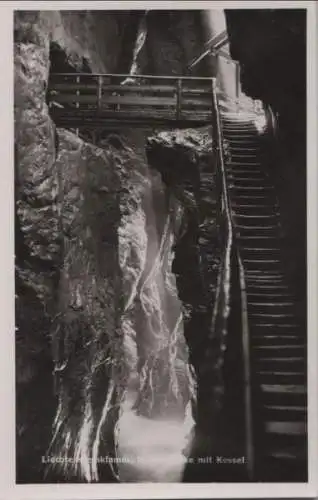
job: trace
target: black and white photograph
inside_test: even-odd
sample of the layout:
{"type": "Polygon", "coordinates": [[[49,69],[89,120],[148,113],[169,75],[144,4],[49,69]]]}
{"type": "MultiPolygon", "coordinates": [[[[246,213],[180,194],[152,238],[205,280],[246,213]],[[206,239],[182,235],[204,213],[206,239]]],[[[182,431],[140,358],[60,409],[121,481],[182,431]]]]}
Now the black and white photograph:
{"type": "Polygon", "coordinates": [[[49,1],[46,8],[23,8],[23,2],[13,11],[14,185],[14,290],[15,320],[14,345],[14,452],[16,485],[155,483],[207,483],[214,484],[309,483],[308,396],[308,348],[310,336],[317,334],[308,325],[308,267],[307,190],[308,172],[317,166],[308,157],[308,5],[258,8],[256,1],[241,9],[240,2],[205,3],[203,10],[190,1],[175,9],[172,1],[156,9],[150,1],[138,6],[109,8],[86,1],[86,8],[55,8],[49,1]]]}

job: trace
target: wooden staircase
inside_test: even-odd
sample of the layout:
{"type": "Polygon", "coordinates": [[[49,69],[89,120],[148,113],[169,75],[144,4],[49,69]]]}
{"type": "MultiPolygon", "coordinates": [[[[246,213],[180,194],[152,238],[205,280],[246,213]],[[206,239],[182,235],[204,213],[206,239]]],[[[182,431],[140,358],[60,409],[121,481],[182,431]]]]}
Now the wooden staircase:
{"type": "Polygon", "coordinates": [[[274,187],[262,161],[261,148],[261,140],[254,123],[255,116],[251,114],[227,113],[221,114],[223,137],[229,144],[230,159],[226,161],[226,174],[235,235],[244,270],[246,286],[250,338],[252,394],[253,430],[255,450],[255,480],[268,481],[307,481],[307,441],[306,424],[307,404],[306,381],[306,328],[302,317],[305,313],[298,310],[296,298],[284,269],[283,244],[281,233],[279,210],[274,187]]]}

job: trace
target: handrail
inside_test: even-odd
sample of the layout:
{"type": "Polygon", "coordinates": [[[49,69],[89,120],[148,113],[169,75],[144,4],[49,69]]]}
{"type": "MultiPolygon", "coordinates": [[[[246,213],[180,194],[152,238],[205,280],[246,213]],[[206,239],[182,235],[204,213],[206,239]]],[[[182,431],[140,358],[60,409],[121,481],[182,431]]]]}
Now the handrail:
{"type": "Polygon", "coordinates": [[[57,77],[78,77],[76,76],[84,77],[88,77],[92,78],[100,76],[114,78],[128,78],[133,80],[140,79],[149,79],[153,80],[157,79],[166,80],[170,80],[195,81],[207,82],[208,84],[211,80],[211,77],[199,77],[172,75],[155,75],[141,74],[135,75],[116,73],[86,73],[75,72],[71,73],[54,73],[50,76],[54,78],[57,77]]]}
{"type": "Polygon", "coordinates": [[[217,294],[215,302],[212,320],[212,329],[217,333],[216,328],[220,328],[219,334],[221,335],[220,348],[220,353],[224,352],[224,338],[227,332],[230,309],[232,274],[232,265],[233,261],[237,263],[238,267],[238,279],[240,290],[241,324],[243,365],[244,399],[245,449],[247,461],[247,473],[250,480],[253,480],[254,470],[254,454],[253,431],[251,381],[249,325],[247,311],[247,303],[246,286],[243,266],[238,246],[236,240],[230,200],[227,183],[223,147],[223,137],[220,114],[216,89],[216,79],[213,77],[213,102],[212,106],[213,116],[213,128],[212,132],[216,142],[217,160],[217,176],[219,184],[220,193],[218,193],[221,200],[221,214],[222,228],[225,235],[223,260],[220,268],[218,281],[217,294]],[[221,325],[216,324],[220,317],[221,319],[221,325]],[[237,258],[232,260],[233,256],[237,258]]]}
{"type": "Polygon", "coordinates": [[[217,97],[216,78],[212,78],[212,84],[213,108],[215,120],[217,139],[217,150],[219,165],[219,171],[221,175],[222,185],[222,198],[224,205],[224,209],[226,213],[231,241],[233,237],[233,222],[230,207],[229,196],[226,179],[225,165],[223,147],[223,138],[220,115],[217,97]]]}
{"type": "Polygon", "coordinates": [[[243,352],[243,369],[244,391],[245,415],[245,446],[247,461],[247,469],[248,477],[251,481],[254,477],[254,470],[255,464],[253,431],[254,425],[252,407],[251,373],[251,364],[250,341],[248,316],[247,307],[247,301],[246,284],[243,265],[238,251],[238,258],[239,274],[241,297],[242,342],[243,352]]]}
{"type": "MultiPolygon", "coordinates": [[[[212,365],[216,372],[216,384],[220,384],[218,393],[222,395],[224,382],[223,377],[223,371],[224,355],[226,348],[226,340],[230,310],[230,298],[231,268],[233,245],[233,223],[229,203],[229,197],[226,180],[224,155],[223,150],[223,141],[220,116],[216,92],[216,78],[212,78],[212,131],[213,145],[217,153],[216,160],[216,181],[218,209],[218,216],[220,220],[223,252],[221,264],[219,270],[217,281],[216,295],[213,309],[211,325],[211,332],[214,338],[217,342],[218,348],[212,355],[212,365]]],[[[216,398],[214,402],[218,411],[222,405],[216,398]]]]}

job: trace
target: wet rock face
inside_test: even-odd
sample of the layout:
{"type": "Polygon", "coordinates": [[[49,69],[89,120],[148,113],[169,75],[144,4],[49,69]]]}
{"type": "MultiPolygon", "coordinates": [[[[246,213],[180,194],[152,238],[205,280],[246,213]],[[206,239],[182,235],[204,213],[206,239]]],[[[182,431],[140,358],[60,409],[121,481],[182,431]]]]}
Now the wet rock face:
{"type": "Polygon", "coordinates": [[[218,244],[218,229],[216,223],[216,202],[214,160],[210,129],[206,128],[197,131],[191,130],[163,132],[148,138],[148,154],[149,162],[155,166],[161,173],[163,179],[182,207],[182,213],[179,223],[179,229],[176,242],[174,246],[174,257],[172,269],[176,276],[179,296],[182,301],[185,330],[185,334],[190,350],[190,359],[198,373],[204,358],[204,345],[207,338],[210,325],[211,309],[214,299],[217,271],[219,265],[218,244]]]}
{"type": "MultiPolygon", "coordinates": [[[[92,444],[98,439],[98,427],[101,423],[102,413],[107,397],[114,398],[110,385],[118,378],[124,378],[123,360],[118,358],[118,351],[122,351],[120,329],[121,303],[122,292],[120,270],[118,263],[118,228],[120,217],[118,198],[120,191],[120,180],[118,174],[119,162],[111,148],[106,150],[87,144],[70,132],[58,128],[59,142],[59,154],[56,165],[60,172],[61,220],[61,232],[63,236],[63,263],[61,267],[58,291],[58,316],[52,327],[52,342],[56,388],[59,400],[58,410],[53,431],[56,435],[51,451],[53,455],[77,456],[82,458],[91,457],[92,444]],[[112,364],[111,359],[118,359],[117,367],[112,364]]],[[[75,473],[91,481],[96,475],[93,465],[75,473]]],[[[64,469],[63,474],[70,479],[74,473],[74,468],[64,469]]]]}
{"type": "Polygon", "coordinates": [[[268,158],[269,164],[275,163],[276,167],[273,173],[279,199],[286,242],[285,249],[287,270],[301,298],[307,293],[305,279],[306,273],[306,9],[268,9],[240,11],[235,9],[226,11],[230,42],[231,53],[234,58],[239,60],[242,70],[241,74],[243,90],[252,97],[263,100],[265,104],[270,105],[277,117],[278,125],[278,149],[273,158],[268,158]]]}
{"type": "MultiPolygon", "coordinates": [[[[190,61],[201,53],[201,49],[203,42],[201,36],[202,32],[200,22],[200,11],[153,11],[148,14],[148,39],[147,46],[149,57],[149,68],[152,74],[158,74],[167,75],[171,74],[182,75],[190,74],[188,67],[190,61]]],[[[204,64],[195,69],[197,71],[207,71],[204,64]]],[[[191,69],[191,74],[193,77],[194,73],[191,69]]]]}
{"type": "MultiPolygon", "coordinates": [[[[113,447],[111,430],[130,371],[141,374],[139,390],[143,397],[137,404],[138,412],[148,416],[164,412],[169,405],[182,412],[189,398],[188,352],[183,335],[180,300],[184,302],[184,315],[191,319],[193,310],[212,293],[214,259],[211,248],[203,252],[204,270],[200,263],[201,250],[215,235],[209,130],[153,136],[147,146],[143,133],[130,131],[103,136],[95,146],[67,130],[55,128],[45,100],[50,71],[79,71],[106,72],[125,71],[122,61],[130,59],[125,51],[133,52],[129,12],[19,12],[15,16],[15,135],[16,213],[17,423],[18,482],[43,482],[43,466],[41,462],[56,431],[49,453],[84,458],[82,468],[48,468],[47,481],[78,481],[113,480],[108,470],[96,467],[96,452],[107,455],[113,447]],[[152,362],[157,385],[161,387],[154,402],[149,383],[148,359],[152,362]],[[190,291],[196,281],[202,295],[196,296],[190,291]],[[202,270],[210,276],[207,284],[200,279],[202,270]],[[162,354],[151,357],[154,351],[162,354]]],[[[156,35],[149,38],[146,53],[141,54],[141,60],[149,62],[149,54],[157,54],[154,73],[184,73],[184,62],[196,55],[197,39],[183,41],[184,27],[194,22],[188,12],[180,16],[176,31],[171,39],[172,20],[167,34],[165,23],[160,26],[160,40],[156,47],[156,35]],[[165,37],[170,57],[158,48],[165,37]]],[[[197,326],[191,323],[186,334],[190,348],[195,350],[192,333],[197,326]]],[[[199,346],[195,356],[197,364],[203,348],[199,346]]],[[[151,31],[156,23],[152,13],[151,31]]]]}
{"type": "Polygon", "coordinates": [[[44,451],[43,438],[50,430],[54,409],[51,372],[53,363],[50,352],[49,337],[52,318],[54,314],[54,306],[58,276],[57,268],[61,260],[60,251],[60,234],[58,228],[57,199],[58,176],[54,165],[55,159],[54,126],[49,117],[45,101],[45,83],[47,79],[49,62],[46,48],[36,33],[29,33],[28,28],[23,42],[15,44],[15,158],[16,208],[16,302],[17,332],[16,341],[18,469],[21,456],[29,456],[24,470],[20,470],[20,480],[26,480],[30,472],[38,480],[39,458],[44,451]],[[40,412],[38,400],[43,400],[51,388],[52,392],[44,412],[40,412]],[[34,435],[33,444],[31,448],[27,437],[30,432],[34,435]],[[39,414],[41,422],[41,429],[38,434],[35,430],[39,427],[39,414]],[[27,402],[24,396],[27,392],[29,397],[27,402]],[[33,43],[35,39],[39,44],[33,43]]]}
{"type": "MultiPolygon", "coordinates": [[[[66,416],[77,398],[79,413],[75,417],[74,432],[81,428],[83,415],[88,419],[89,405],[95,408],[95,419],[90,430],[90,439],[94,435],[109,378],[109,368],[105,368],[105,358],[108,352],[105,340],[109,333],[115,334],[116,302],[121,295],[114,287],[119,270],[117,263],[116,227],[115,220],[119,213],[119,204],[116,198],[116,183],[113,178],[112,160],[99,149],[90,148],[69,132],[57,130],[50,117],[46,102],[46,89],[52,63],[50,46],[53,42],[64,49],[64,60],[74,69],[82,70],[85,62],[91,71],[113,71],[117,62],[120,43],[127,20],[128,13],[106,13],[105,17],[89,12],[29,12],[17,11],[15,18],[15,162],[16,204],[16,297],[17,340],[16,347],[17,387],[17,460],[19,481],[43,481],[43,468],[41,457],[46,453],[52,434],[52,423],[58,407],[58,397],[63,403],[59,417],[66,416]],[[89,365],[84,367],[77,355],[85,345],[89,365]],[[86,375],[90,369],[94,374],[94,383],[91,392],[87,387],[86,375]],[[105,386],[98,402],[94,401],[94,391],[98,392],[101,385],[105,386]],[[78,379],[74,368],[76,364],[84,379],[78,379]],[[111,186],[112,193],[103,191],[103,186],[111,186]],[[58,376],[52,377],[55,368],[58,376]]],[[[66,426],[58,437],[60,448],[63,448],[71,422],[66,422],[66,426]]]]}

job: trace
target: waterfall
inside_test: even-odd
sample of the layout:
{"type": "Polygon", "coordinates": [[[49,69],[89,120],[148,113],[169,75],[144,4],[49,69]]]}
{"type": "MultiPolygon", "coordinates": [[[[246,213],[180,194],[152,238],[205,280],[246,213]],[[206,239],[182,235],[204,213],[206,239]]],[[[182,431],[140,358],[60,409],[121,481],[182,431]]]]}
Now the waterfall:
{"type": "MultiPolygon", "coordinates": [[[[145,258],[138,274],[130,285],[130,292],[124,313],[133,317],[125,331],[129,338],[126,343],[132,351],[132,344],[137,345],[133,355],[137,356],[137,363],[131,371],[125,398],[122,405],[116,433],[119,477],[121,481],[180,481],[185,463],[183,452],[187,445],[193,423],[190,401],[195,391],[192,372],[188,364],[187,346],[183,334],[183,317],[174,275],[171,271],[173,248],[179,227],[180,206],[164,184],[159,173],[147,166],[141,197],[141,206],[144,214],[142,227],[139,216],[139,233],[144,232],[147,243],[145,258]],[[131,334],[135,329],[133,341],[131,334]]],[[[141,73],[143,55],[145,51],[147,38],[147,11],[140,20],[129,73],[132,77],[126,79],[123,84],[133,83],[133,75],[141,73]]]]}

